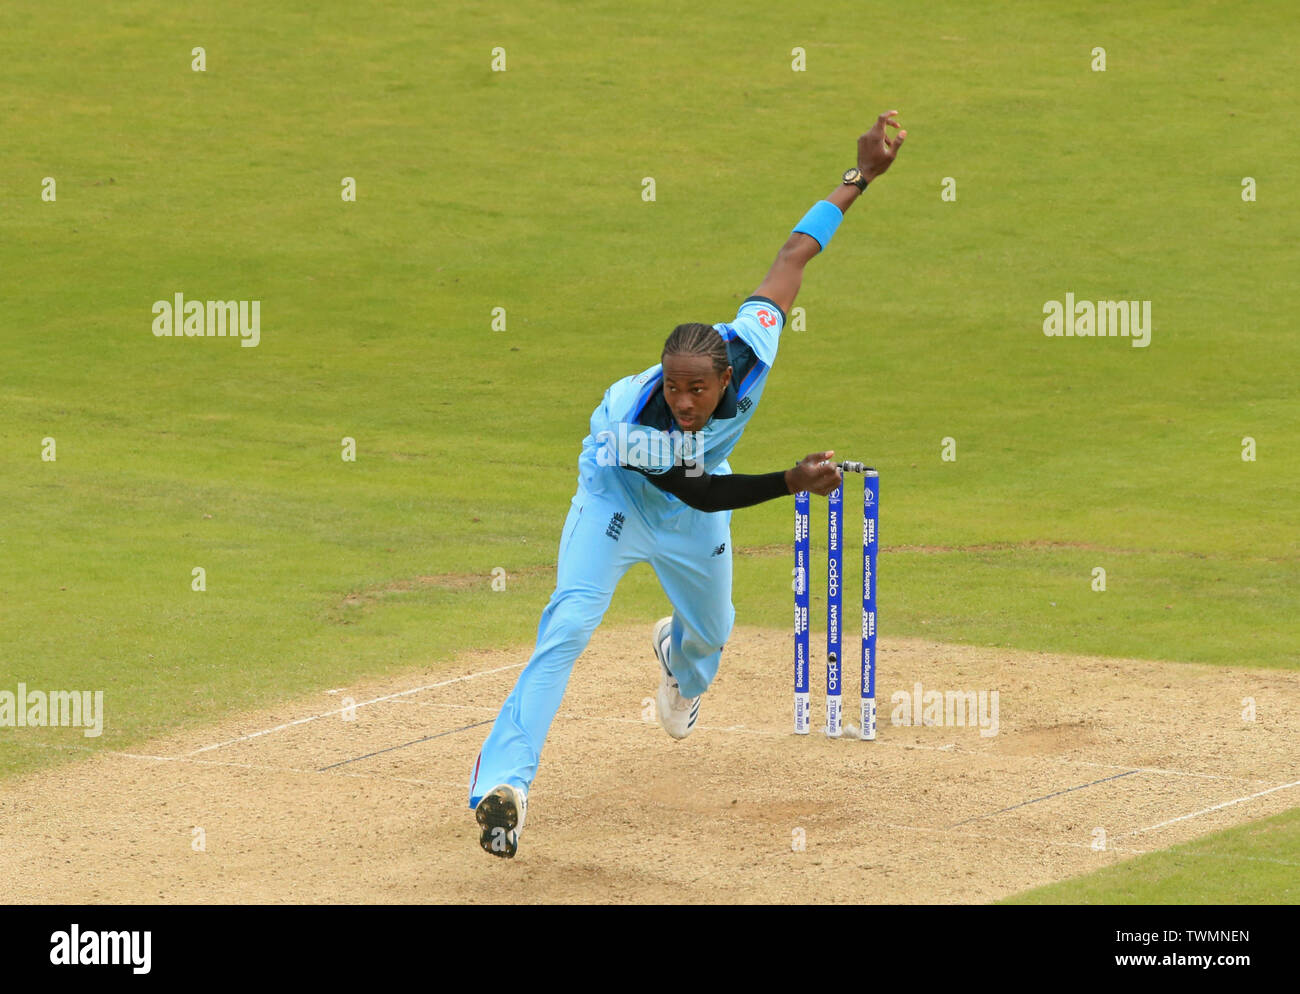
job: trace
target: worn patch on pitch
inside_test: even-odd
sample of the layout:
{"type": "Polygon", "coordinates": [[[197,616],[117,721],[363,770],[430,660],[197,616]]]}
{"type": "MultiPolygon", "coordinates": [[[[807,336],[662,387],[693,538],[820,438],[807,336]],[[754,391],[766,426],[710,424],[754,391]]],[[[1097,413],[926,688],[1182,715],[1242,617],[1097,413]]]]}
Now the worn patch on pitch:
{"type": "MultiPolygon", "coordinates": [[[[1300,737],[1300,674],[979,648],[881,637],[878,661],[879,733],[875,742],[792,735],[792,636],[765,629],[737,628],[692,736],[676,743],[650,720],[658,675],[647,626],[601,628],[580,660],[543,755],[517,859],[503,862],[482,854],[466,788],[476,752],[528,652],[469,653],[387,681],[327,691],[123,752],[97,752],[66,766],[9,781],[0,800],[0,870],[10,902],[483,902],[509,877],[511,902],[985,902],[1300,804],[1293,745],[1300,737]]],[[[856,662],[848,654],[845,715],[853,717],[856,662]]],[[[814,666],[814,724],[825,715],[814,666]]]]}

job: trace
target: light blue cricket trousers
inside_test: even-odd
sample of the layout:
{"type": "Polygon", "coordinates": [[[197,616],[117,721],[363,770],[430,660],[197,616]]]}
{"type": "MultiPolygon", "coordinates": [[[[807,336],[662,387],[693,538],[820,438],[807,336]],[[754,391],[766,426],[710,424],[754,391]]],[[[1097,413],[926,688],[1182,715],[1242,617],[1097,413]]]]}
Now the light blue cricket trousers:
{"type": "MultiPolygon", "coordinates": [[[[504,782],[527,790],[536,776],[541,749],[561,703],[573,667],[605,613],[620,578],[635,563],[650,562],[674,610],[669,661],[683,697],[702,695],[716,676],[723,647],[730,635],[735,615],[731,599],[732,573],[730,511],[702,512],[687,507],[663,524],[648,523],[643,511],[617,492],[595,496],[580,488],[572,500],[559,545],[556,588],[540,619],[534,653],[516,681],[483,745],[471,775],[469,805],[474,808],[483,795],[504,782]]],[[[659,676],[647,638],[647,682],[659,676]]]]}

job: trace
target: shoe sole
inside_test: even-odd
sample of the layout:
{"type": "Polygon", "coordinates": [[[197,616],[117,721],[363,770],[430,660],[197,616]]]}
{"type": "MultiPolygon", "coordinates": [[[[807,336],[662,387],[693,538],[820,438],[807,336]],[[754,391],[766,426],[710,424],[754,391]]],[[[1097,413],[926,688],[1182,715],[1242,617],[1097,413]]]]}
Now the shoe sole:
{"type": "Polygon", "coordinates": [[[519,816],[513,793],[505,788],[498,788],[482,798],[475,810],[476,820],[481,829],[480,845],[486,853],[502,858],[512,858],[517,854],[518,836],[517,830],[519,816]]]}

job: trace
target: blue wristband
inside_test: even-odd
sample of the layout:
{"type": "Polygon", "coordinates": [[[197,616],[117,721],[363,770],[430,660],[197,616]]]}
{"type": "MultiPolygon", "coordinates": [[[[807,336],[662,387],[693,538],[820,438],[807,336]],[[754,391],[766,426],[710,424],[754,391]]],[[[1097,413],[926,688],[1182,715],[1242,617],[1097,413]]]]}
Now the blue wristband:
{"type": "Polygon", "coordinates": [[[843,213],[836,205],[827,200],[820,200],[810,209],[792,231],[803,233],[815,239],[824,252],[843,218],[843,213]]]}

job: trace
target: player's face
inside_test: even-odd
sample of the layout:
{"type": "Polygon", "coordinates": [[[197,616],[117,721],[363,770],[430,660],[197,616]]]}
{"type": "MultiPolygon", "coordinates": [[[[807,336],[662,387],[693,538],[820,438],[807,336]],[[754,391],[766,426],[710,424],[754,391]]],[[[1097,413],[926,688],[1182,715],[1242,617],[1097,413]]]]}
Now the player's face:
{"type": "Polygon", "coordinates": [[[712,362],[708,357],[693,355],[671,355],[663,357],[664,396],[680,428],[684,431],[699,431],[705,427],[721,399],[731,377],[731,367],[720,374],[714,370],[712,362]]]}

